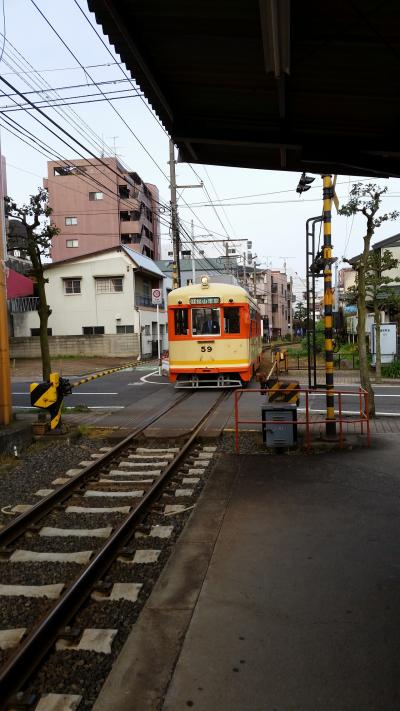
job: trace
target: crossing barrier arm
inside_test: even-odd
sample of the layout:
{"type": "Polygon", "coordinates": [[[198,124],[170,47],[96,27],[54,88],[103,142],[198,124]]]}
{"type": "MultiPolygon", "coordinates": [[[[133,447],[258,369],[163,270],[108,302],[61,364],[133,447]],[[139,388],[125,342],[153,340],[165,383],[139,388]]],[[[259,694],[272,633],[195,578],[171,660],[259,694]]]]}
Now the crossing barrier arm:
{"type": "Polygon", "coordinates": [[[134,361],[114,368],[105,370],[88,376],[71,383],[67,378],[62,378],[58,372],[51,373],[49,381],[45,381],[40,383],[30,383],[30,389],[31,405],[41,410],[49,412],[50,418],[49,426],[51,431],[61,426],[61,415],[64,397],[72,393],[72,389],[101,377],[129,368],[136,367],[138,361],[134,361]]]}

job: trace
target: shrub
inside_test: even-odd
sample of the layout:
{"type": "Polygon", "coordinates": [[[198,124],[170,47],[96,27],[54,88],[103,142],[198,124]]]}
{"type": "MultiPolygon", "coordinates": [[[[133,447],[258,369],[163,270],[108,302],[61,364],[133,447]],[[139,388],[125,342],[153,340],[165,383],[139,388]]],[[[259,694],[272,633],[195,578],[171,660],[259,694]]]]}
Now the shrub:
{"type": "Polygon", "coordinates": [[[400,360],[396,360],[391,363],[382,365],[382,375],[383,377],[392,378],[400,378],[400,360]]]}

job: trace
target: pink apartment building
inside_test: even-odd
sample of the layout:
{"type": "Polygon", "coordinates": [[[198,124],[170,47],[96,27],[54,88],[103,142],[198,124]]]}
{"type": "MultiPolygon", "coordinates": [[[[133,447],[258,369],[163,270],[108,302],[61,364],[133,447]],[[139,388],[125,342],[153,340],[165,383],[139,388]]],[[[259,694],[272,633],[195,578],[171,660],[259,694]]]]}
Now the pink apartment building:
{"type": "Polygon", "coordinates": [[[59,228],[60,232],[53,240],[51,251],[52,260],[56,262],[124,244],[152,259],[160,259],[159,195],[157,187],[144,182],[137,173],[126,171],[116,157],[86,160],[82,159],[67,161],[48,161],[48,176],[43,185],[48,189],[49,203],[53,211],[51,218],[52,223],[59,228]]]}

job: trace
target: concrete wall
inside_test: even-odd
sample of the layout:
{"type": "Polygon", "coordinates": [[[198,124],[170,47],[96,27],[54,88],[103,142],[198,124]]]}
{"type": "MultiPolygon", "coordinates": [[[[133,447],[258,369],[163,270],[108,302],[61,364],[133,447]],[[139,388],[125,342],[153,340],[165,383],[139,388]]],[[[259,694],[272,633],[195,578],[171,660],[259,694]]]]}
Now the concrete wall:
{"type": "MultiPolygon", "coordinates": [[[[128,360],[137,358],[139,354],[139,337],[137,333],[132,334],[81,336],[49,336],[50,354],[54,357],[67,355],[124,357],[128,360]]],[[[40,342],[39,337],[15,337],[10,339],[10,358],[40,358],[40,342]]]]}

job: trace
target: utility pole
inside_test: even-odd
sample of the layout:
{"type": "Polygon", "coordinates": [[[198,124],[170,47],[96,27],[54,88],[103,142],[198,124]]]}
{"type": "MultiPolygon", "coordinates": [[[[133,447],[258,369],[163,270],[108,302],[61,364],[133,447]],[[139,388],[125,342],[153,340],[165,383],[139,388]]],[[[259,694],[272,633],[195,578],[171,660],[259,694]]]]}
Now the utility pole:
{"type": "Polygon", "coordinates": [[[257,276],[256,265],[256,261],[254,261],[253,274],[253,295],[256,300],[257,297],[257,276]]]}
{"type": "Polygon", "coordinates": [[[246,287],[247,282],[246,263],[246,252],[244,252],[243,255],[243,268],[244,286],[246,287]]]}
{"type": "Polygon", "coordinates": [[[335,293],[334,291],[335,297],[335,310],[336,314],[339,310],[339,293],[338,272],[338,264],[336,261],[335,266],[335,293]]]}
{"type": "Polygon", "coordinates": [[[324,270],[324,316],[325,338],[325,361],[326,383],[326,433],[327,437],[334,437],[336,434],[336,425],[334,409],[334,396],[333,392],[334,388],[333,355],[333,324],[332,301],[332,252],[331,229],[331,210],[334,191],[332,184],[332,175],[323,175],[323,216],[324,238],[323,250],[324,270]]]}
{"type": "Polygon", "coordinates": [[[194,238],[194,222],[192,218],[191,223],[191,252],[192,274],[192,283],[195,284],[196,278],[195,265],[194,238]]]}
{"type": "Polygon", "coordinates": [[[174,262],[173,269],[173,289],[177,288],[181,286],[180,259],[180,245],[179,230],[177,210],[176,182],[174,144],[170,138],[169,145],[169,155],[170,177],[170,194],[171,216],[171,221],[172,237],[174,262]]]}
{"type": "Polygon", "coordinates": [[[0,143],[0,228],[1,232],[0,237],[0,425],[9,425],[12,419],[11,389],[10,366],[8,331],[8,317],[6,293],[6,272],[5,261],[7,252],[6,245],[6,237],[4,207],[4,178],[2,170],[1,153],[1,141],[0,143]]]}

